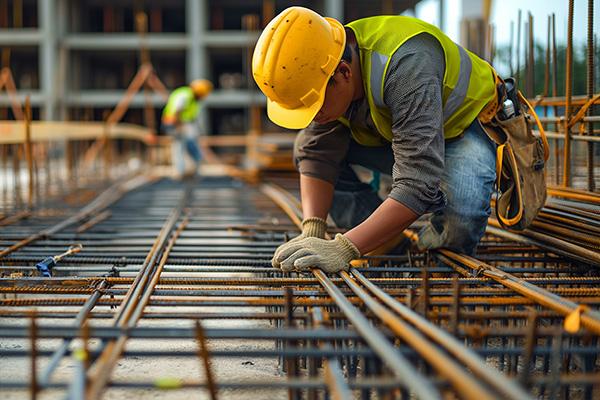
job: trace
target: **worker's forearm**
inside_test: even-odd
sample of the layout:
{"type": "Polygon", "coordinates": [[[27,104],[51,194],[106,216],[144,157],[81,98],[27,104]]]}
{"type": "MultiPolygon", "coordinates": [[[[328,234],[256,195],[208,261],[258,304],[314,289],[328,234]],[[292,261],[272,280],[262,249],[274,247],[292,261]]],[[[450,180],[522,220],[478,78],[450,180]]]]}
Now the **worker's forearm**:
{"type": "Polygon", "coordinates": [[[418,218],[418,215],[398,201],[388,198],[362,223],[344,234],[359,250],[362,255],[375,249],[398,235],[414,221],[418,218]]]}
{"type": "Polygon", "coordinates": [[[324,219],[326,219],[332,203],[334,190],[334,186],[330,183],[326,181],[304,175],[300,175],[301,199],[304,218],[317,217],[324,219]]]}

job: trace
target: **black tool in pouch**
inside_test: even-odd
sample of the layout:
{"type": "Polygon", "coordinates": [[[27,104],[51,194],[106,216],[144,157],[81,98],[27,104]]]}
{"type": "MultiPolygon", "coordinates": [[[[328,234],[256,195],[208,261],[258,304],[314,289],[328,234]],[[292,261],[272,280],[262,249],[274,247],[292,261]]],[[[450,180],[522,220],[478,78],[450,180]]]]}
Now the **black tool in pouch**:
{"type": "Polygon", "coordinates": [[[497,195],[495,209],[497,219],[504,228],[522,230],[528,227],[544,205],[546,200],[546,184],[544,170],[548,155],[548,146],[543,129],[533,108],[517,89],[511,77],[504,82],[505,88],[504,95],[499,98],[501,106],[498,112],[490,122],[482,125],[489,137],[498,144],[496,165],[497,177],[497,195]],[[534,134],[530,124],[533,117],[539,128],[539,136],[534,134]]]}

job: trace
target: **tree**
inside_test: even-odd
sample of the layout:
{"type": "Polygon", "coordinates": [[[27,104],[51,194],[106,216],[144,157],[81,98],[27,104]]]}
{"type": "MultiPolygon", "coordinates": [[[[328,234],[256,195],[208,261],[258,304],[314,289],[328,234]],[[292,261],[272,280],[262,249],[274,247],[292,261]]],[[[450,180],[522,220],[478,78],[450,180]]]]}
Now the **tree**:
{"type": "MultiPolygon", "coordinates": [[[[519,77],[519,87],[526,97],[533,97],[544,93],[546,56],[546,46],[536,42],[535,47],[534,70],[534,93],[527,93],[527,80],[525,64],[524,60],[525,56],[521,53],[521,67],[519,71],[514,71],[515,77],[519,77]]],[[[573,95],[587,95],[587,68],[586,64],[587,56],[585,44],[573,47],[573,65],[572,69],[573,95]]],[[[557,96],[564,96],[565,92],[566,68],[566,46],[562,44],[557,46],[557,96]]],[[[509,46],[503,46],[497,50],[494,64],[501,71],[509,71],[509,46]]],[[[600,87],[600,63],[596,60],[600,60],[600,51],[596,45],[594,72],[595,87],[596,93],[600,87]]],[[[552,95],[552,65],[549,65],[549,84],[547,97],[552,95]]],[[[515,56],[513,52],[513,66],[516,66],[515,56]]]]}

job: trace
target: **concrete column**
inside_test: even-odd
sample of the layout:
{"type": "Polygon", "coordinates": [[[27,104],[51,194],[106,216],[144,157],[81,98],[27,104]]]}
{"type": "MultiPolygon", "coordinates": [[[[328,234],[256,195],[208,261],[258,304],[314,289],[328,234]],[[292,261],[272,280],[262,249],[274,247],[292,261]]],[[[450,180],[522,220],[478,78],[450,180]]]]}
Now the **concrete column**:
{"type": "MultiPolygon", "coordinates": [[[[204,78],[212,80],[214,85],[216,77],[208,76],[207,49],[203,37],[206,33],[208,29],[208,7],[207,0],[186,0],[186,33],[188,41],[186,60],[186,78],[187,82],[197,78],[204,78]]],[[[210,129],[208,122],[208,114],[205,106],[200,110],[199,122],[205,132],[210,129]]]]}
{"type": "Polygon", "coordinates": [[[207,0],[186,0],[186,31],[188,40],[188,44],[186,76],[187,81],[197,78],[203,78],[207,77],[207,70],[206,53],[204,44],[202,38],[207,29],[206,19],[207,19],[207,0]]]}
{"type": "Polygon", "coordinates": [[[41,38],[39,50],[40,82],[40,88],[43,96],[42,111],[42,118],[46,120],[54,120],[56,117],[56,91],[57,87],[56,82],[56,68],[57,62],[56,57],[57,53],[56,48],[57,43],[56,22],[56,7],[55,0],[39,0],[38,4],[41,38]]]}
{"type": "Polygon", "coordinates": [[[325,5],[324,16],[334,18],[344,23],[344,0],[325,0],[325,5]]]}
{"type": "Polygon", "coordinates": [[[67,79],[68,73],[68,67],[69,51],[63,44],[62,40],[67,35],[67,28],[69,21],[69,8],[67,2],[69,0],[56,0],[57,2],[56,6],[57,48],[58,53],[57,57],[56,88],[56,96],[57,118],[60,120],[66,120],[67,116],[67,107],[64,101],[68,88],[68,83],[67,79]]]}

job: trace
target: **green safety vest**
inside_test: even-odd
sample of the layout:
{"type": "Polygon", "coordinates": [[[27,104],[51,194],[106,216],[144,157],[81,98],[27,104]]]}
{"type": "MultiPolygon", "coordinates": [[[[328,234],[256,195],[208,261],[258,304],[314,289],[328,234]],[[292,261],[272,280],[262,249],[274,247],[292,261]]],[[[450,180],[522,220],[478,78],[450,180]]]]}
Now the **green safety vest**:
{"type": "Polygon", "coordinates": [[[183,86],[176,89],[172,92],[164,109],[162,115],[162,120],[168,120],[173,118],[176,114],[175,105],[179,102],[179,98],[184,97],[185,99],[185,105],[179,116],[180,122],[190,122],[196,119],[199,113],[200,107],[194,96],[192,89],[188,86],[183,86]]]}
{"type": "Polygon", "coordinates": [[[455,43],[436,27],[418,19],[404,16],[379,16],[357,20],[347,25],[355,34],[359,50],[363,81],[372,119],[378,131],[373,132],[364,127],[351,125],[347,119],[340,117],[340,121],[350,128],[354,139],[360,144],[368,146],[379,146],[392,141],[391,120],[390,110],[383,102],[384,81],[391,58],[397,49],[409,39],[421,33],[429,33],[437,39],[444,51],[445,61],[442,100],[443,104],[444,136],[447,139],[460,135],[472,122],[486,105],[496,96],[495,77],[492,67],[484,60],[455,43]]]}

